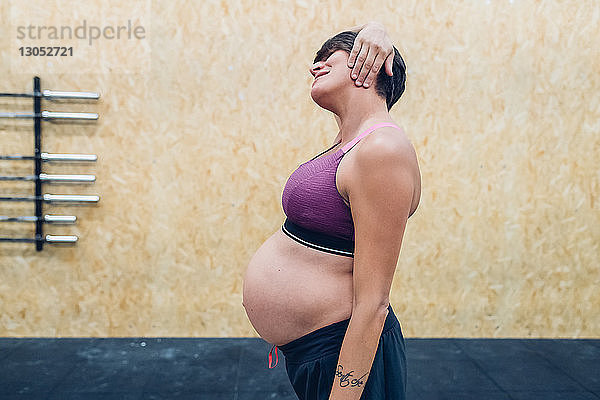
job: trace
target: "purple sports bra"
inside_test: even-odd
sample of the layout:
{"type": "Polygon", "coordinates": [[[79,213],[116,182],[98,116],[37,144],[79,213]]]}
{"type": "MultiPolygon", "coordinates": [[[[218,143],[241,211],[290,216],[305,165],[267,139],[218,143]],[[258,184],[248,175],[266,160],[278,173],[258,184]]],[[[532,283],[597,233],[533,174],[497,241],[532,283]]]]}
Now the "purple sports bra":
{"type": "Polygon", "coordinates": [[[282,196],[283,211],[287,217],[285,226],[290,225],[294,227],[295,231],[293,236],[283,228],[284,232],[299,241],[313,234],[333,240],[333,244],[322,249],[326,251],[332,248],[344,248],[336,243],[347,243],[351,248],[345,249],[353,254],[354,228],[351,211],[337,190],[336,183],[336,174],[338,166],[343,156],[359,141],[368,134],[381,127],[393,127],[400,129],[397,125],[390,123],[381,123],[370,127],[336,152],[318,157],[340,143],[338,142],[312,159],[300,165],[290,176],[285,185],[282,196]]]}

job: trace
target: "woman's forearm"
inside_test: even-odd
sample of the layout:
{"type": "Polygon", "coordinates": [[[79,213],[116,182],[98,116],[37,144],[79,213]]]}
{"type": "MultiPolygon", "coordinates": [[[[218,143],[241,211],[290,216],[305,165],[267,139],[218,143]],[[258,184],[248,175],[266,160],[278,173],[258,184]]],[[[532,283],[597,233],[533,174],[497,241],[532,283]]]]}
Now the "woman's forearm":
{"type": "Polygon", "coordinates": [[[364,25],[358,25],[348,29],[350,31],[357,33],[364,28],[366,24],[362,24],[364,25]]]}
{"type": "Polygon", "coordinates": [[[382,23],[381,23],[377,21],[370,21],[366,23],[361,25],[358,25],[348,29],[350,31],[357,33],[359,32],[367,26],[370,25],[377,25],[384,29],[385,29],[382,23]]]}
{"type": "Polygon", "coordinates": [[[375,313],[371,310],[353,311],[342,345],[337,365],[333,384],[329,400],[359,400],[364,390],[376,353],[387,315],[387,310],[375,313]]]}

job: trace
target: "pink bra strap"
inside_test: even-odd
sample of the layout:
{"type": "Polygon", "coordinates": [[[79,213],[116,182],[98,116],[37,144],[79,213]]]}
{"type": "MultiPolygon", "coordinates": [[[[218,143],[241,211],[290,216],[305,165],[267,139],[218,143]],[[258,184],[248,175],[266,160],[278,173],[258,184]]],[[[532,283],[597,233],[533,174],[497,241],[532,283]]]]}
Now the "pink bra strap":
{"type": "Polygon", "coordinates": [[[350,142],[345,145],[342,149],[342,150],[345,154],[350,148],[364,137],[375,130],[379,128],[388,126],[389,127],[394,127],[400,129],[398,126],[392,123],[381,123],[373,126],[369,128],[362,133],[360,134],[350,142]]]}

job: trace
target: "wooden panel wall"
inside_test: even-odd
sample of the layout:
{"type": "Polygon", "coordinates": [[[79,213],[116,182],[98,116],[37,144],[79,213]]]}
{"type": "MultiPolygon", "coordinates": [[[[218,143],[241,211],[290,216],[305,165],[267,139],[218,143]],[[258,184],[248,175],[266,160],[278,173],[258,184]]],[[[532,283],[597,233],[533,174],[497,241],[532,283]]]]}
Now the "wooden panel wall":
{"type": "MultiPolygon", "coordinates": [[[[242,278],[252,253],[282,224],[281,195],[285,181],[296,166],[329,145],[337,132],[333,118],[309,99],[311,59],[324,40],[348,27],[371,20],[382,21],[408,64],[407,91],[391,112],[408,133],[418,153],[423,179],[422,202],[408,225],[390,299],[407,337],[599,337],[600,330],[600,166],[600,4],[592,0],[563,3],[532,1],[417,1],[353,2],[304,0],[263,2],[258,0],[189,2],[181,0],[90,1],[84,2],[12,0],[0,2],[0,92],[31,91],[32,76],[40,75],[44,89],[99,90],[103,98],[96,104],[45,103],[48,109],[99,112],[99,122],[84,126],[44,123],[44,149],[54,152],[98,153],[100,159],[95,166],[54,166],[48,171],[97,174],[97,184],[88,187],[46,186],[48,193],[98,193],[102,199],[96,207],[46,207],[52,213],[76,213],[77,226],[48,228],[49,233],[80,235],[78,246],[35,251],[33,245],[0,244],[0,336],[256,336],[242,308],[242,278]],[[99,39],[91,45],[81,40],[19,40],[18,25],[79,26],[84,18],[90,26],[134,24],[145,28],[144,39],[99,39]],[[73,45],[75,56],[63,58],[20,57],[18,46],[73,45]]],[[[32,153],[31,122],[1,120],[0,125],[0,154],[32,153]]],[[[0,203],[0,215],[24,215],[34,211],[31,203],[0,203]]],[[[32,173],[30,163],[0,161],[0,175],[32,173]]],[[[0,236],[33,235],[32,225],[0,224],[0,236]]],[[[0,182],[0,194],[30,193],[33,184],[0,182]]],[[[30,102],[0,98],[0,111],[30,111],[30,102]]]]}

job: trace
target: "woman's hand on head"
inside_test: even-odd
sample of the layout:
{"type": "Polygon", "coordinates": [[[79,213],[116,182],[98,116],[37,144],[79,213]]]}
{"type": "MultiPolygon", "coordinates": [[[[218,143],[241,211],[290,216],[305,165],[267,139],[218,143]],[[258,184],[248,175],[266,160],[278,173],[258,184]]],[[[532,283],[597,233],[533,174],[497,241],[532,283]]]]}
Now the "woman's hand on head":
{"type": "Polygon", "coordinates": [[[358,27],[359,32],[356,38],[348,60],[348,65],[352,70],[351,75],[357,86],[369,87],[373,85],[375,79],[381,67],[385,63],[386,74],[392,76],[392,69],[394,53],[393,48],[393,44],[384,27],[381,23],[373,21],[364,25],[350,29],[356,32],[358,27]]]}

